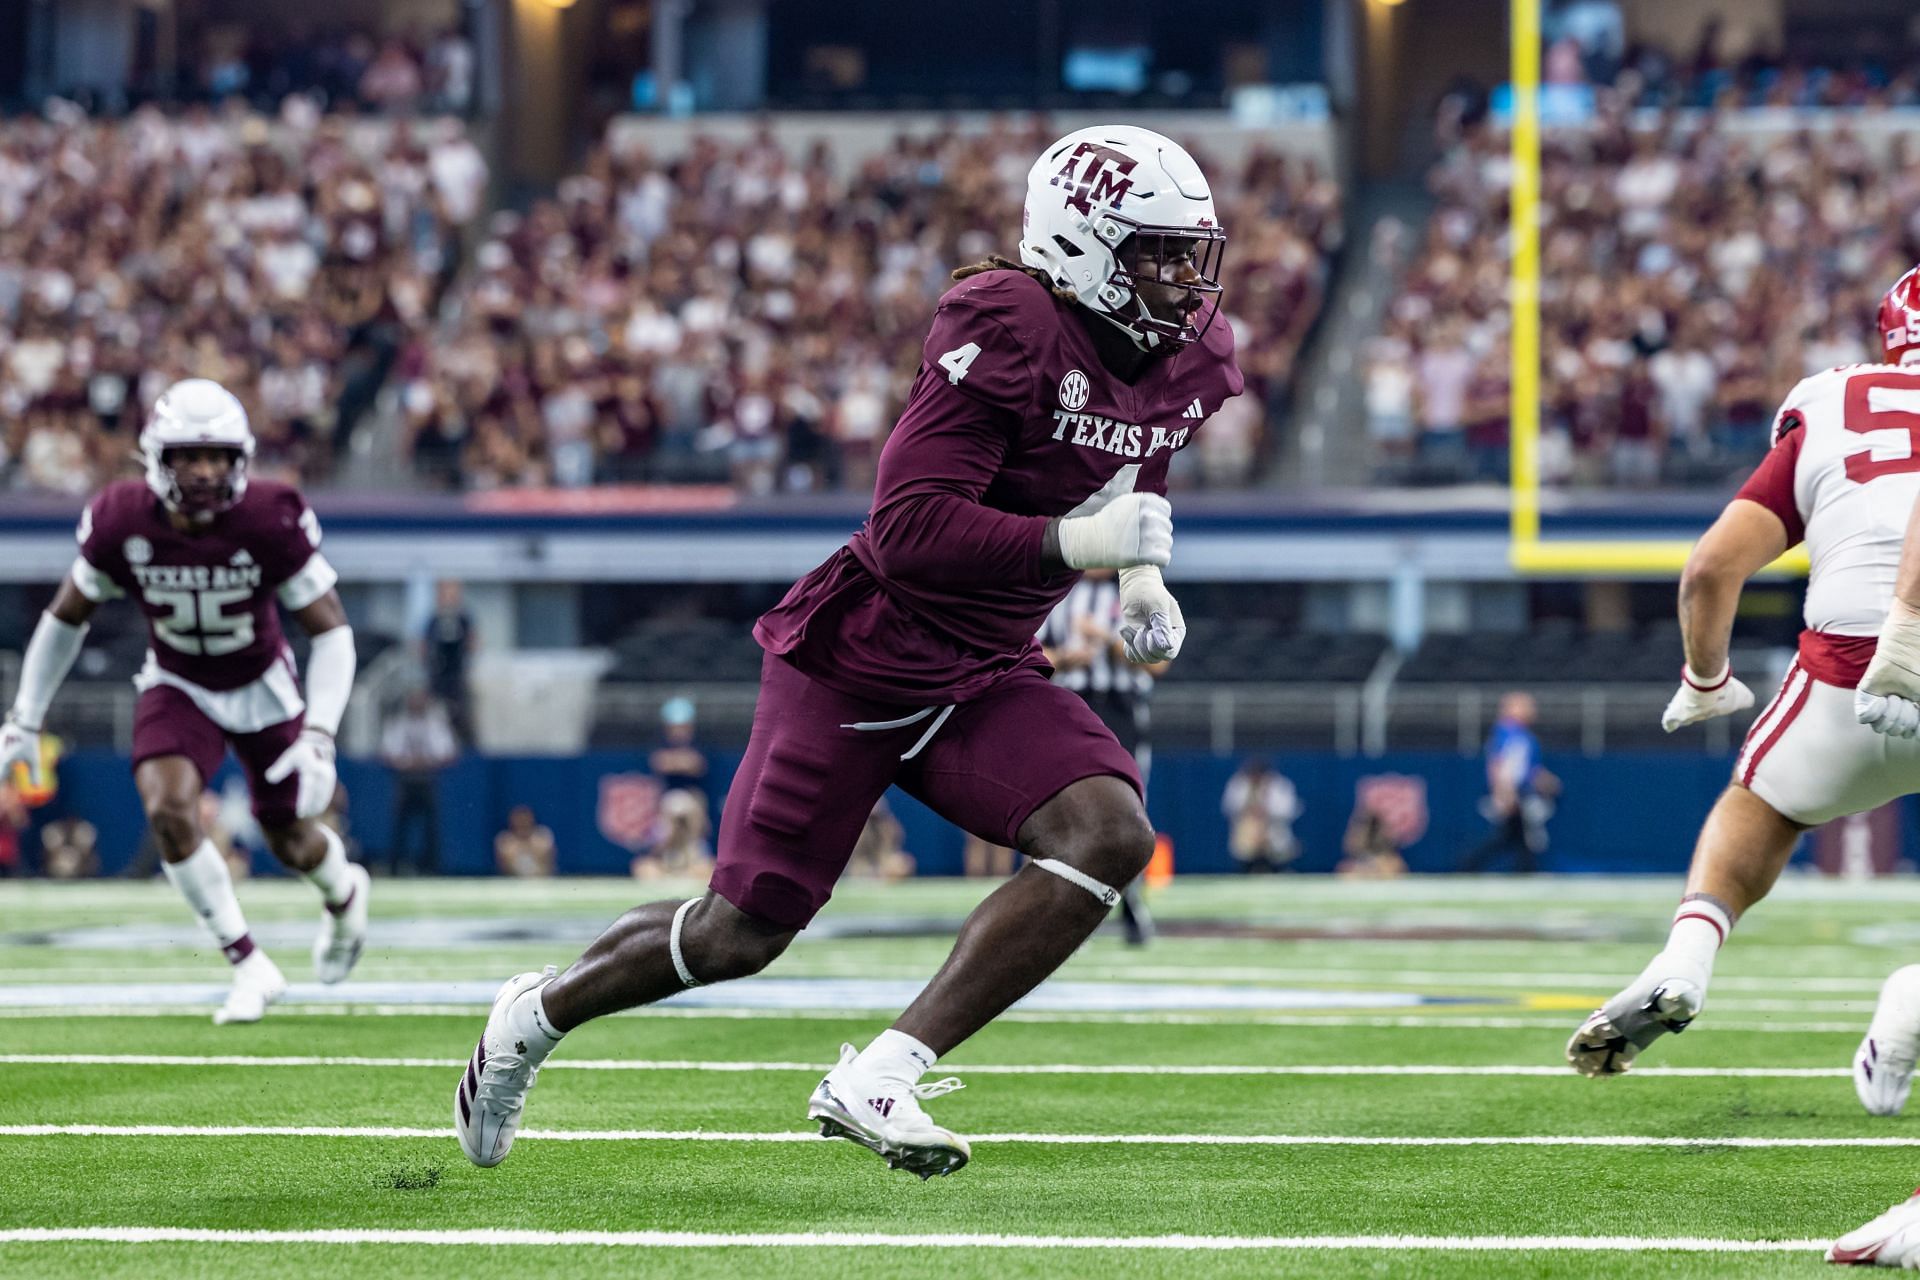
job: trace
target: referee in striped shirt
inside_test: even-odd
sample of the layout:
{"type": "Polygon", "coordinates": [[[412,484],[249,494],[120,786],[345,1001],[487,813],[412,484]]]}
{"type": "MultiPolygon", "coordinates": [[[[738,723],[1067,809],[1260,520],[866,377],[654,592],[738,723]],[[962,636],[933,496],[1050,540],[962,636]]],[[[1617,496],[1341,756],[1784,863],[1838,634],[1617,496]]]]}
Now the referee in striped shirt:
{"type": "MultiPolygon", "coordinates": [[[[1136,665],[1127,661],[1120,636],[1121,606],[1116,573],[1110,569],[1087,571],[1045,621],[1038,636],[1047,660],[1054,666],[1054,683],[1079,694],[1136,760],[1144,787],[1150,767],[1149,703],[1156,677],[1163,674],[1169,664],[1136,665]]],[[[1154,931],[1137,879],[1123,891],[1121,910],[1128,943],[1144,946],[1154,931]]]]}

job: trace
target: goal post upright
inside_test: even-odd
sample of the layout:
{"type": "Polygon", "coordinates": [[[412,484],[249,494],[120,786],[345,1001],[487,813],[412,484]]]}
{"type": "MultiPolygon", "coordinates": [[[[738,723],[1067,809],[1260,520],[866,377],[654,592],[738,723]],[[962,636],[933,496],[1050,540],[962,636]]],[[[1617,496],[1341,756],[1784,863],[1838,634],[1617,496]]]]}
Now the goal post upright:
{"type": "MultiPolygon", "coordinates": [[[[1511,259],[1509,287],[1510,323],[1509,563],[1521,575],[1596,576],[1677,576],[1692,551],[1691,539],[1546,539],[1542,537],[1540,453],[1541,413],[1540,207],[1541,195],[1541,17],[1544,0],[1509,0],[1511,90],[1509,236],[1511,259]]],[[[1804,547],[1796,547],[1762,572],[1804,575],[1809,567],[1804,547]]]]}

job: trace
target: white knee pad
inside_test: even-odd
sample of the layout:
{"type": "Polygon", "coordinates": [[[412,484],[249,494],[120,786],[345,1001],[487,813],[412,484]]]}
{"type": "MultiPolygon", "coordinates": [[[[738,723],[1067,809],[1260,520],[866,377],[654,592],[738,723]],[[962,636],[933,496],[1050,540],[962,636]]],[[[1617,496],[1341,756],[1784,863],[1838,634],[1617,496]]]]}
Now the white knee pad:
{"type": "Polygon", "coordinates": [[[1118,903],[1122,898],[1121,890],[1106,885],[1066,863],[1055,859],[1034,859],[1031,865],[1052,873],[1085,890],[1109,907],[1118,903]]]}
{"type": "Polygon", "coordinates": [[[686,963],[682,948],[681,938],[685,917],[700,899],[689,899],[678,908],[673,916],[670,932],[670,956],[677,975],[687,989],[705,985],[692,974],[686,963]]]}

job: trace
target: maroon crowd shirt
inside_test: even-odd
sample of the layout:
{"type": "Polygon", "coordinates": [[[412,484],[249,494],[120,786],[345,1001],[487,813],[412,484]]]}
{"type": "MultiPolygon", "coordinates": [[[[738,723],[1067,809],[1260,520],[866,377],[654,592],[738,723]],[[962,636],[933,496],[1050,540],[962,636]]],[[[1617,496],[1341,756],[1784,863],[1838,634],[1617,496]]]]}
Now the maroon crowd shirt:
{"type": "Polygon", "coordinates": [[[871,514],[849,543],[798,583],[755,626],[759,643],[827,686],[860,696],[915,705],[967,701],[1011,670],[1045,664],[1034,635],[1080,574],[1045,572],[1040,564],[1047,520],[1071,513],[1102,491],[1166,493],[1169,462],[1200,425],[1243,387],[1225,317],[1208,324],[1202,338],[1170,358],[1151,361],[1131,385],[1105,371],[1085,324],[1106,322],[1078,311],[1024,272],[1002,269],[971,276],[948,291],[939,304],[908,403],[881,453],[871,514]]]}
{"type": "Polygon", "coordinates": [[[320,526],[296,489],[273,481],[252,480],[238,503],[191,533],[175,528],[165,507],[142,480],[122,480],[103,489],[88,506],[78,530],[82,560],[112,584],[113,592],[77,580],[83,592],[98,602],[116,592],[134,599],[147,620],[152,654],[160,669],[205,689],[225,692],[259,680],[287,650],[275,604],[277,594],[294,610],[315,602],[333,585],[334,573],[318,555],[320,526]]]}

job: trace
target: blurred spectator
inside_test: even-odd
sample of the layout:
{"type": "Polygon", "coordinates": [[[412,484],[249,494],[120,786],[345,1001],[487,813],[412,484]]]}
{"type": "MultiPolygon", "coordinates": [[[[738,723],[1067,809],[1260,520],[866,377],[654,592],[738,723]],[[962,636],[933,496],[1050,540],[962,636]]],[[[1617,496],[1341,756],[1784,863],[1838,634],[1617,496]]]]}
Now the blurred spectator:
{"type": "Polygon", "coordinates": [[[1011,848],[993,844],[969,832],[963,845],[963,874],[968,877],[983,877],[1004,878],[1012,874],[1017,857],[1011,848]]]}
{"type": "Polygon", "coordinates": [[[1547,847],[1546,823],[1559,789],[1559,780],[1540,763],[1540,746],[1532,728],[1537,715],[1537,704],[1530,694],[1516,691],[1504,695],[1486,746],[1486,770],[1489,793],[1481,808],[1495,830],[1461,860],[1461,872],[1481,872],[1504,853],[1513,853],[1518,874],[1533,873],[1547,847]]]}
{"type": "Polygon", "coordinates": [[[891,881],[909,879],[916,873],[916,859],[904,849],[904,827],[891,812],[883,796],[874,806],[854,847],[849,866],[850,873],[860,877],[891,881]]]}
{"type": "Polygon", "coordinates": [[[504,875],[523,878],[543,878],[552,876],[556,869],[556,850],[554,838],[549,828],[537,823],[532,809],[526,805],[518,805],[511,810],[506,828],[497,835],[494,844],[497,869],[504,875]]]}
{"type": "Polygon", "coordinates": [[[408,695],[403,710],[388,721],[381,736],[381,756],[395,775],[395,808],[388,855],[389,871],[400,875],[404,863],[413,874],[437,874],[441,851],[437,775],[457,758],[458,746],[445,709],[425,690],[415,690],[408,695]]]}
{"type": "Polygon", "coordinates": [[[420,128],[322,115],[292,98],[275,120],[236,104],[169,113],[147,106],[120,120],[92,120],[79,113],[0,119],[0,487],[84,494],[121,471],[147,407],[166,384],[189,373],[219,379],[246,404],[261,444],[255,466],[262,474],[325,477],[403,336],[429,320],[440,278],[456,263],[461,225],[477,213],[477,200],[462,207],[444,192],[475,185],[463,129],[456,121],[420,128]],[[465,178],[428,181],[435,164],[465,178]]]}
{"type": "Polygon", "coordinates": [[[1343,858],[1335,867],[1335,875],[1355,879],[1376,879],[1395,878],[1406,874],[1408,869],[1391,820],[1377,808],[1364,802],[1356,805],[1343,838],[1343,858]]]}
{"type": "Polygon", "coordinates": [[[1303,810],[1295,786],[1289,779],[1271,769],[1265,760],[1257,758],[1247,760],[1226,784],[1221,807],[1229,823],[1229,851],[1243,872],[1288,870],[1300,852],[1291,826],[1303,810]]]}
{"type": "Polygon", "coordinates": [[[69,817],[51,821],[42,828],[40,836],[42,870],[48,878],[68,880],[99,876],[100,866],[97,848],[97,829],[83,818],[69,817]]]}
{"type": "Polygon", "coordinates": [[[1435,479],[1460,480],[1470,477],[1465,435],[1467,396],[1475,365],[1474,357],[1463,343],[1458,325],[1445,325],[1437,331],[1415,359],[1415,402],[1420,433],[1418,451],[1422,470],[1435,479]]]}
{"type": "MultiPolygon", "coordinates": [[[[1912,103],[1920,93],[1920,68],[1855,72],[1717,67],[1683,71],[1631,50],[1613,86],[1599,89],[1591,122],[1545,131],[1541,165],[1541,470],[1549,484],[1640,486],[1712,482],[1749,470],[1763,450],[1773,409],[1795,379],[1817,369],[1873,357],[1873,319],[1881,292],[1920,255],[1920,226],[1909,216],[1920,191],[1920,149],[1903,137],[1876,153],[1841,119],[1826,129],[1753,134],[1725,112],[1635,114],[1633,106],[1693,99],[1700,104],[1912,103]]],[[[1507,302],[1508,143],[1496,123],[1446,121],[1447,151],[1428,176],[1437,204],[1383,329],[1411,350],[1423,447],[1434,456],[1419,478],[1444,482],[1469,473],[1489,479],[1507,435],[1503,413],[1507,302]],[[1456,402],[1465,409],[1471,467],[1455,467],[1449,423],[1456,402]]],[[[1394,431],[1394,374],[1376,357],[1368,366],[1370,408],[1378,384],[1375,460],[1384,479],[1402,474],[1394,431]]]]}
{"type": "Polygon", "coordinates": [[[1389,331],[1373,340],[1367,352],[1365,375],[1365,396],[1370,440],[1379,464],[1397,478],[1403,475],[1414,454],[1414,408],[1415,383],[1411,345],[1402,337],[1389,331]]]}
{"type": "Polygon", "coordinates": [[[442,579],[436,585],[435,608],[425,627],[422,644],[429,691],[446,707],[457,733],[470,738],[467,709],[469,663],[478,637],[471,616],[464,606],[462,583],[453,579],[442,579]]]}
{"type": "MultiPolygon", "coordinates": [[[[930,312],[954,268],[1011,246],[1020,224],[1021,176],[1051,135],[1044,123],[995,123],[982,133],[946,129],[853,164],[837,164],[828,144],[789,150],[767,132],[735,144],[702,137],[672,160],[603,143],[550,199],[522,214],[496,214],[433,340],[416,334],[402,360],[414,461],[422,471],[472,488],[636,480],[726,482],[752,493],[872,486],[874,460],[916,374],[930,312]]],[[[1268,413],[1285,406],[1301,345],[1320,311],[1329,258],[1341,240],[1338,186],[1311,163],[1256,147],[1237,167],[1212,161],[1216,198],[1233,238],[1224,287],[1250,390],[1203,433],[1182,482],[1245,485],[1267,455],[1268,413]]]]}
{"type": "Polygon", "coordinates": [[[704,879],[712,872],[713,860],[708,842],[709,821],[704,800],[698,792],[688,789],[674,789],[663,793],[660,802],[660,813],[652,845],[631,861],[631,874],[638,879],[679,878],[704,879]]]}
{"type": "Polygon", "coordinates": [[[690,792],[704,801],[708,764],[705,756],[696,743],[697,732],[695,707],[691,699],[683,696],[668,698],[661,710],[663,744],[649,754],[649,767],[666,794],[678,790],[690,792]]]}

